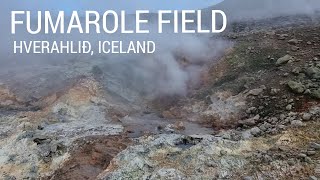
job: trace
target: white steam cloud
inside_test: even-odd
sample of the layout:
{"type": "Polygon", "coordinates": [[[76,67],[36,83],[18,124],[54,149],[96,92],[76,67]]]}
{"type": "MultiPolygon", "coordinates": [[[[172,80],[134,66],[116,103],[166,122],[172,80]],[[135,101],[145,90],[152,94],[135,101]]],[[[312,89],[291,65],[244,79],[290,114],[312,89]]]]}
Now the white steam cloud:
{"type": "MultiPolygon", "coordinates": [[[[7,0],[3,4],[2,11],[0,12],[2,19],[0,23],[0,38],[2,41],[0,47],[0,82],[11,85],[17,93],[24,97],[33,96],[42,96],[63,86],[69,80],[81,76],[91,75],[94,69],[100,69],[102,73],[101,80],[107,89],[129,100],[133,100],[139,97],[152,97],[167,94],[185,94],[189,83],[196,82],[200,71],[206,67],[207,63],[211,62],[225,50],[230,44],[223,40],[216,38],[213,40],[206,36],[167,33],[165,34],[128,35],[115,34],[111,36],[90,34],[90,36],[80,35],[75,33],[67,36],[59,35],[50,36],[40,35],[33,36],[19,31],[15,37],[10,34],[10,10],[25,10],[18,4],[7,0]],[[89,40],[93,43],[99,40],[120,40],[124,41],[133,40],[152,40],[156,42],[157,50],[155,54],[149,55],[101,55],[97,56],[71,55],[12,55],[12,43],[14,39],[19,40],[46,40],[50,41],[55,40],[59,41],[63,39],[76,41],[81,40],[89,40]],[[182,63],[186,60],[186,64],[182,63]]],[[[220,9],[225,11],[229,19],[234,20],[242,20],[248,18],[263,18],[291,14],[313,14],[320,6],[320,1],[316,0],[226,0],[212,9],[220,9]]],[[[154,28],[152,24],[148,29],[154,28]]],[[[37,8],[31,8],[32,11],[37,8]]]]}

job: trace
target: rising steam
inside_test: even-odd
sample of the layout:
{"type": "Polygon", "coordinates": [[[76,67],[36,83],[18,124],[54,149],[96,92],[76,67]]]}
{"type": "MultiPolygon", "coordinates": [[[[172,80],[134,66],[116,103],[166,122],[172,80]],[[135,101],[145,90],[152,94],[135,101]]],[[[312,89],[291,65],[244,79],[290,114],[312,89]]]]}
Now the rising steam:
{"type": "MultiPolygon", "coordinates": [[[[0,59],[0,82],[8,84],[15,88],[16,92],[20,93],[23,97],[34,96],[42,96],[55,90],[71,79],[80,76],[89,76],[95,73],[93,70],[97,68],[101,70],[100,79],[107,89],[129,100],[133,100],[137,97],[152,97],[161,95],[180,94],[185,94],[190,81],[196,81],[200,71],[208,62],[212,62],[219,55],[229,46],[228,42],[215,38],[213,41],[209,36],[197,35],[175,34],[170,33],[160,34],[153,33],[144,35],[127,35],[115,34],[111,36],[101,35],[93,35],[87,36],[74,33],[74,34],[66,36],[60,35],[38,35],[34,36],[21,32],[14,36],[10,36],[10,11],[15,10],[24,9],[19,3],[13,1],[5,0],[3,7],[0,13],[2,18],[0,32],[1,41],[0,51],[1,55],[0,59]],[[99,40],[120,40],[124,41],[135,40],[152,40],[156,42],[157,46],[157,52],[151,55],[146,54],[130,55],[98,55],[94,56],[74,55],[12,55],[12,39],[21,40],[60,40],[64,39],[76,41],[81,40],[89,40],[93,43],[99,40]]],[[[279,1],[273,0],[227,0],[210,9],[220,9],[225,11],[229,20],[241,20],[254,17],[259,18],[271,17],[288,14],[314,13],[319,8],[320,4],[319,0],[283,0],[279,1]]],[[[33,10],[38,9],[35,7],[28,10],[33,10]]]]}

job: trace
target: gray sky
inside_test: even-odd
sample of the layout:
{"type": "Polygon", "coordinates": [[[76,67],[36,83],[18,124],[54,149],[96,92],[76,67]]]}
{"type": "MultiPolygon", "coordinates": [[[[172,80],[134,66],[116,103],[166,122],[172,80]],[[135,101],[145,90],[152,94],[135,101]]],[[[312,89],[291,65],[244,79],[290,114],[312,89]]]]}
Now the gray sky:
{"type": "Polygon", "coordinates": [[[175,9],[179,10],[184,9],[198,9],[207,7],[215,4],[223,0],[81,0],[77,1],[71,0],[57,0],[33,1],[11,0],[2,0],[2,7],[8,7],[8,5],[11,10],[15,9],[32,10],[60,10],[69,11],[76,10],[80,11],[83,10],[90,10],[105,11],[106,9],[119,10],[126,10],[132,12],[138,9],[147,9],[152,11],[162,9],[175,9]]]}

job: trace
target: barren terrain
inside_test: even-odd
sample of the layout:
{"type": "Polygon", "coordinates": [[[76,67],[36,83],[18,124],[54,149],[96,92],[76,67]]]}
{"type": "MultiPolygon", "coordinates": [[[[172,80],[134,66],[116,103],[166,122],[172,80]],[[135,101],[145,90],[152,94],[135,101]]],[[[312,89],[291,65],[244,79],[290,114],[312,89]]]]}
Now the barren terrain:
{"type": "MultiPolygon", "coordinates": [[[[17,179],[184,179],[315,179],[320,178],[320,22],[319,15],[311,16],[283,16],[261,20],[232,23],[223,35],[223,39],[230,42],[231,46],[225,50],[223,55],[209,61],[201,72],[200,82],[194,85],[191,81],[186,95],[159,96],[153,99],[143,98],[131,100],[113,92],[108,89],[106,81],[112,81],[108,73],[100,69],[103,65],[99,62],[88,71],[85,62],[74,65],[87,73],[79,75],[70,72],[68,81],[44,88],[49,89],[46,94],[30,92],[23,80],[0,85],[0,178],[8,180],[17,179]],[[29,96],[36,93],[36,97],[29,96]]],[[[179,56],[180,66],[188,66],[193,61],[179,56]]]]}

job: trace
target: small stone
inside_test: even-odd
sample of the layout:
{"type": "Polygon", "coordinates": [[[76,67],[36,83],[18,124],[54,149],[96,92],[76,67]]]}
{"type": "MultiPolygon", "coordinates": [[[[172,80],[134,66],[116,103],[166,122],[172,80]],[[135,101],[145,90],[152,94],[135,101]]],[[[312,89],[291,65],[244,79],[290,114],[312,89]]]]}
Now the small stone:
{"type": "Polygon", "coordinates": [[[301,73],[301,68],[299,67],[297,67],[293,69],[292,72],[293,74],[298,75],[299,75],[300,71],[301,73]]]}
{"type": "Polygon", "coordinates": [[[279,36],[278,34],[278,39],[281,40],[285,40],[287,36],[288,37],[290,35],[286,34],[280,34],[279,36]]]}
{"type": "Polygon", "coordinates": [[[305,162],[310,163],[310,164],[313,163],[312,159],[310,157],[306,157],[304,158],[305,162]]]}
{"type": "Polygon", "coordinates": [[[308,113],[303,113],[302,118],[304,121],[307,121],[311,120],[312,114],[308,113]]]}
{"type": "Polygon", "coordinates": [[[304,158],[308,156],[307,155],[303,153],[302,153],[298,154],[299,159],[300,158],[304,158]]]}
{"type": "Polygon", "coordinates": [[[298,44],[300,42],[296,39],[292,39],[288,41],[289,44],[294,45],[298,44]]]}
{"type": "Polygon", "coordinates": [[[316,151],[307,151],[307,154],[308,156],[312,156],[316,154],[316,151]]]}
{"type": "Polygon", "coordinates": [[[175,132],[175,129],[173,124],[168,124],[169,125],[165,126],[164,130],[167,132],[170,132],[171,133],[175,132]]]}
{"type": "Polygon", "coordinates": [[[271,119],[270,117],[270,122],[274,123],[278,122],[278,118],[276,117],[272,117],[271,119]]]}
{"type": "Polygon", "coordinates": [[[304,92],[305,88],[305,87],[302,83],[293,81],[289,81],[287,84],[290,89],[295,93],[296,93],[300,94],[304,92]]]}
{"type": "Polygon", "coordinates": [[[264,89],[260,88],[256,88],[258,89],[253,89],[248,92],[248,96],[249,95],[257,96],[262,93],[264,89]]]}
{"type": "Polygon", "coordinates": [[[304,126],[304,123],[302,121],[298,120],[293,120],[291,123],[292,126],[296,127],[300,127],[304,126]]]}
{"type": "Polygon", "coordinates": [[[244,131],[241,135],[242,139],[247,140],[252,138],[253,137],[250,131],[251,130],[246,130],[248,131],[244,131]]]}
{"type": "Polygon", "coordinates": [[[266,122],[259,127],[260,130],[265,131],[272,127],[272,125],[266,122]]]}
{"type": "Polygon", "coordinates": [[[256,112],[257,108],[255,107],[251,107],[247,109],[246,112],[248,114],[252,114],[256,112]]]}
{"type": "Polygon", "coordinates": [[[279,118],[281,119],[279,120],[283,120],[287,117],[286,116],[285,114],[281,114],[279,118]]]}
{"type": "Polygon", "coordinates": [[[288,162],[288,164],[292,166],[292,165],[296,164],[295,163],[294,159],[289,159],[288,162]]]}
{"type": "Polygon", "coordinates": [[[10,106],[14,104],[15,103],[11,100],[7,100],[3,102],[0,102],[0,105],[3,106],[10,106]]]}
{"type": "Polygon", "coordinates": [[[185,130],[185,126],[183,122],[182,121],[178,121],[180,122],[176,122],[174,125],[174,128],[177,130],[182,131],[180,130],[185,130]]]}
{"type": "Polygon", "coordinates": [[[277,60],[276,65],[279,66],[283,64],[285,64],[289,61],[293,59],[293,57],[289,55],[286,55],[282,57],[277,60]]]}
{"type": "Polygon", "coordinates": [[[290,104],[286,106],[286,110],[288,111],[292,110],[292,105],[290,104]]]}
{"type": "Polygon", "coordinates": [[[244,180],[253,180],[253,177],[249,176],[247,176],[242,179],[244,180]]]}
{"type": "Polygon", "coordinates": [[[221,156],[223,156],[227,154],[227,151],[223,150],[221,150],[220,153],[221,156]]]}
{"type": "Polygon", "coordinates": [[[259,120],[260,116],[258,115],[254,116],[256,117],[251,118],[241,121],[240,120],[240,124],[247,125],[247,126],[251,126],[255,125],[257,120],[259,120]]]}
{"type": "Polygon", "coordinates": [[[213,161],[209,161],[205,163],[207,167],[217,167],[217,163],[216,163],[213,161]]]}
{"type": "Polygon", "coordinates": [[[280,91],[280,89],[276,89],[272,88],[270,92],[271,95],[275,95],[279,93],[280,91]]]}
{"type": "Polygon", "coordinates": [[[292,46],[291,49],[291,51],[295,52],[299,50],[300,48],[296,46],[292,46]]]}
{"type": "Polygon", "coordinates": [[[318,180],[318,178],[314,176],[310,176],[309,179],[310,180],[318,180]]]}
{"type": "Polygon", "coordinates": [[[316,150],[320,150],[320,144],[314,142],[310,144],[310,147],[316,150]]]}
{"type": "Polygon", "coordinates": [[[261,130],[257,127],[255,127],[250,130],[250,131],[252,135],[256,136],[260,134],[261,132],[261,130]]]}
{"type": "Polygon", "coordinates": [[[30,173],[37,173],[38,169],[38,167],[34,165],[33,164],[30,168],[30,173]]]}
{"type": "Polygon", "coordinates": [[[320,79],[320,69],[316,67],[309,67],[306,71],[305,73],[312,79],[320,79]]]}
{"type": "Polygon", "coordinates": [[[310,89],[306,89],[304,93],[305,94],[309,95],[310,93],[311,95],[311,90],[310,89]]]}
{"type": "Polygon", "coordinates": [[[320,99],[320,87],[319,89],[313,90],[312,90],[310,95],[314,98],[316,99],[320,99]]]}
{"type": "Polygon", "coordinates": [[[308,45],[312,45],[312,42],[310,41],[307,42],[308,45]]]}

